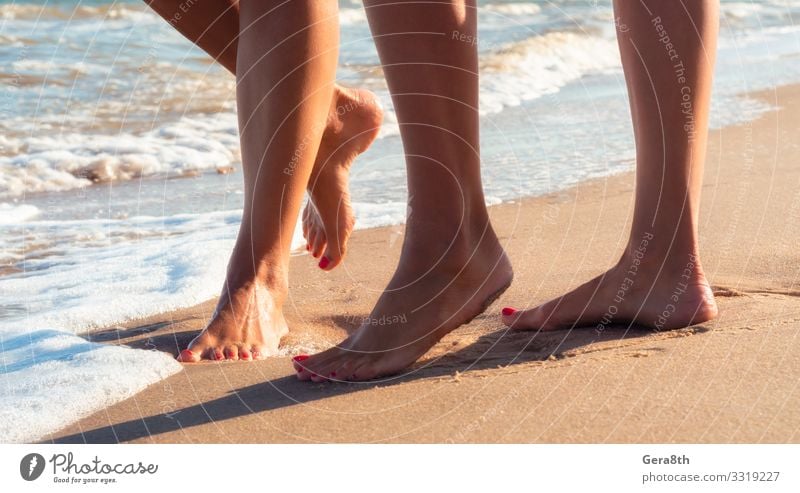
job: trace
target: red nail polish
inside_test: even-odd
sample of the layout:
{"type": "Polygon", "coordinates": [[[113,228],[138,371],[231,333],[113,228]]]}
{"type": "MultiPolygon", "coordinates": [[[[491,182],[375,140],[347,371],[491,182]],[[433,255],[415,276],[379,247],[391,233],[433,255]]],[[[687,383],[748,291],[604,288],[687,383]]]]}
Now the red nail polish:
{"type": "Polygon", "coordinates": [[[310,356],[305,354],[300,354],[302,355],[298,355],[292,358],[294,361],[299,362],[307,360],[310,356]]]}
{"type": "Polygon", "coordinates": [[[322,257],[319,263],[319,267],[322,269],[324,269],[329,265],[330,261],[327,257],[322,257]]]}
{"type": "Polygon", "coordinates": [[[513,308],[509,307],[506,307],[502,309],[502,314],[505,316],[510,316],[517,312],[517,310],[513,308]]]}
{"type": "Polygon", "coordinates": [[[214,352],[214,356],[216,360],[222,360],[224,357],[222,353],[223,352],[217,351],[214,352]]]}
{"type": "Polygon", "coordinates": [[[306,250],[309,251],[311,250],[311,246],[307,244],[306,246],[306,250]]]}
{"type": "Polygon", "coordinates": [[[330,375],[331,377],[335,377],[336,376],[336,372],[331,372],[330,375]]]}
{"type": "Polygon", "coordinates": [[[186,361],[191,361],[195,358],[193,354],[190,350],[186,349],[182,351],[181,350],[180,356],[181,360],[186,361]]]}

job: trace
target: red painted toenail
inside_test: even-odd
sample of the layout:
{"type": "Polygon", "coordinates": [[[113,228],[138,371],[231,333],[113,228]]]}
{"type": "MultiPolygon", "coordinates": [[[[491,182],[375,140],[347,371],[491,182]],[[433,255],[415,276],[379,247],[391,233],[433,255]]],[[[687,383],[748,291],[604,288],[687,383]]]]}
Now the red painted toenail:
{"type": "Polygon", "coordinates": [[[299,362],[307,360],[310,356],[309,355],[301,354],[303,355],[298,355],[294,357],[293,358],[294,361],[299,362]]]}
{"type": "Polygon", "coordinates": [[[214,352],[214,356],[216,360],[222,360],[224,357],[221,351],[218,350],[214,352]]]}
{"type": "Polygon", "coordinates": [[[509,307],[506,307],[502,309],[502,314],[505,316],[510,316],[517,312],[517,310],[513,308],[509,307]]]}
{"type": "Polygon", "coordinates": [[[331,372],[330,375],[331,377],[335,377],[336,376],[336,372],[331,372]]]}
{"type": "Polygon", "coordinates": [[[319,267],[322,269],[324,269],[330,264],[330,260],[326,257],[322,257],[319,263],[319,267]]]}
{"type": "Polygon", "coordinates": [[[180,352],[180,358],[185,361],[190,361],[194,359],[194,355],[190,350],[186,349],[180,352]]]}

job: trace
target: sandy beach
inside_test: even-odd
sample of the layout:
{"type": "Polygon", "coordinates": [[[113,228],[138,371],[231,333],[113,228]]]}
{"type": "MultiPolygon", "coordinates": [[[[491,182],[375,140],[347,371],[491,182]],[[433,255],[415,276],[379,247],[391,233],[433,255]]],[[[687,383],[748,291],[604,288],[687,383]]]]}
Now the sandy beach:
{"type": "MultiPolygon", "coordinates": [[[[800,86],[788,86],[758,96],[777,109],[752,122],[711,132],[701,208],[701,252],[721,310],[718,320],[686,329],[658,333],[615,326],[598,335],[593,329],[542,333],[506,331],[497,314],[502,306],[528,307],[544,302],[604,271],[616,261],[626,241],[633,202],[633,173],[628,173],[585,183],[560,193],[492,206],[492,220],[514,264],[515,282],[502,298],[472,322],[447,336],[406,374],[379,382],[319,384],[296,381],[290,360],[293,348],[323,348],[338,342],[364,318],[390,276],[401,250],[402,226],[356,231],[345,264],[327,275],[305,254],[292,259],[290,299],[285,309],[291,332],[285,340],[288,355],[251,363],[208,363],[187,365],[183,371],[124,401],[94,414],[43,440],[58,442],[282,443],[287,442],[723,442],[800,442],[800,224],[800,86]]],[[[210,302],[89,334],[90,340],[177,353],[203,326],[215,304],[210,302]]]]}

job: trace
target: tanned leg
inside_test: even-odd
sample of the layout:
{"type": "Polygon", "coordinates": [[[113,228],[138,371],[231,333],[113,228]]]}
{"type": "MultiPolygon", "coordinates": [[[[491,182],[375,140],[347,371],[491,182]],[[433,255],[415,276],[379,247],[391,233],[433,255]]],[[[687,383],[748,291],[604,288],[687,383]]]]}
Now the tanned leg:
{"type": "MultiPolygon", "coordinates": [[[[345,254],[347,242],[354,226],[354,214],[351,206],[348,182],[350,168],[356,157],[367,149],[379,134],[383,113],[375,94],[363,89],[351,89],[336,85],[331,99],[327,122],[308,188],[311,199],[303,213],[303,231],[312,255],[321,259],[321,268],[331,270],[341,262],[345,254]]],[[[201,48],[232,73],[236,74],[236,65],[239,34],[239,0],[206,0],[194,3],[187,7],[185,0],[146,0],[148,5],[184,36],[201,48]]]]}
{"type": "Polygon", "coordinates": [[[709,108],[718,29],[718,6],[716,0],[680,0],[673,2],[650,0],[615,0],[614,5],[619,27],[618,38],[631,105],[637,153],[635,210],[629,242],[618,264],[605,273],[561,297],[529,310],[503,309],[503,321],[515,329],[547,330],[577,327],[591,327],[598,331],[613,323],[635,324],[660,330],[684,327],[713,319],[717,314],[717,306],[701,265],[698,244],[698,216],[701,186],[706,149],[709,108]]]}
{"type": "Polygon", "coordinates": [[[251,359],[274,353],[287,328],[282,312],[288,284],[287,272],[292,235],[324,130],[333,92],[338,52],[338,8],[336,0],[316,0],[312,2],[289,2],[278,0],[241,0],[240,5],[240,40],[237,57],[237,102],[244,177],[244,211],[239,233],[229,264],[227,275],[214,316],[206,328],[179,357],[185,362],[201,359],[251,359]]]}
{"type": "Polygon", "coordinates": [[[369,316],[359,329],[338,346],[311,357],[299,357],[295,362],[299,379],[365,380],[399,372],[419,358],[446,334],[480,314],[512,281],[511,266],[489,222],[480,177],[477,50],[474,44],[459,40],[460,35],[475,36],[477,23],[474,2],[422,3],[409,0],[371,0],[366,3],[368,17],[397,113],[406,155],[410,210],[400,261],[394,275],[369,316]]]}

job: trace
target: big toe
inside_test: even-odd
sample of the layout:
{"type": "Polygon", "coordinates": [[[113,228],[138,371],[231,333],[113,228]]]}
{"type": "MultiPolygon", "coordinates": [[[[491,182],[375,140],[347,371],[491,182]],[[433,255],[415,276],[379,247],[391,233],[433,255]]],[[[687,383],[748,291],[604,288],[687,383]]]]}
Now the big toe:
{"type": "Polygon", "coordinates": [[[182,362],[191,363],[198,362],[204,359],[223,359],[221,350],[216,348],[211,337],[204,332],[196,337],[188,346],[187,348],[180,352],[177,359],[182,362]]]}
{"type": "Polygon", "coordinates": [[[337,230],[335,236],[329,237],[319,264],[319,267],[324,270],[329,271],[340,265],[346,254],[347,244],[352,227],[345,225],[337,230]]]}
{"type": "Polygon", "coordinates": [[[199,354],[189,349],[183,349],[177,357],[177,361],[185,363],[194,363],[200,361],[201,358],[199,354]]]}
{"type": "Polygon", "coordinates": [[[527,310],[519,310],[511,307],[507,307],[502,310],[501,319],[505,325],[514,330],[550,330],[548,321],[542,317],[542,308],[538,307],[527,310]]]}

